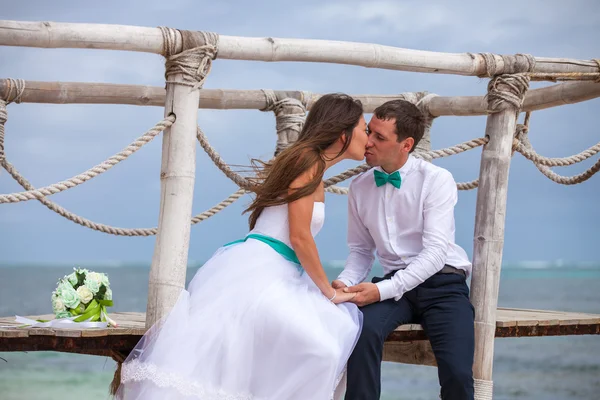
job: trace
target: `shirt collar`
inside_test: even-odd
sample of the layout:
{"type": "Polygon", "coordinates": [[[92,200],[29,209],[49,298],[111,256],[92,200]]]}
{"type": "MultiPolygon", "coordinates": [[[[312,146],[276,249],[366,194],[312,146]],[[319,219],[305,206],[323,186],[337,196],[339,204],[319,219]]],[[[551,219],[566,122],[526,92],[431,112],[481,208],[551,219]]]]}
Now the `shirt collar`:
{"type": "MultiPolygon", "coordinates": [[[[399,169],[395,171],[390,172],[390,174],[395,172],[397,171],[399,172],[401,177],[404,178],[412,169],[415,163],[415,157],[411,154],[409,154],[408,158],[404,165],[399,169]]],[[[374,168],[382,172],[387,173],[380,167],[382,166],[378,166],[374,168]]]]}

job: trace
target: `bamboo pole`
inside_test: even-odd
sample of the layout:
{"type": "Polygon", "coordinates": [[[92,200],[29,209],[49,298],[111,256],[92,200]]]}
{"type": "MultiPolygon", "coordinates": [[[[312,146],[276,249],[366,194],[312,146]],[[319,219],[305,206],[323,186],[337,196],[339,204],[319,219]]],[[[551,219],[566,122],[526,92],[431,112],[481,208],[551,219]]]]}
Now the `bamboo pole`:
{"type": "MultiPolygon", "coordinates": [[[[199,101],[200,90],[193,90],[189,87],[167,82],[165,110],[165,115],[175,114],[177,119],[171,127],[163,133],[162,160],[160,177],[161,187],[161,196],[158,229],[149,277],[149,287],[146,320],[146,329],[150,327],[168,313],[175,304],[185,284],[189,245],[194,185],[195,181],[197,116],[197,105],[199,101]]],[[[169,75],[171,81],[182,82],[182,74],[169,75]]]]}
{"type": "MultiPolygon", "coordinates": [[[[23,103],[71,104],[117,104],[147,106],[165,106],[165,89],[161,87],[99,83],[53,82],[25,81],[25,90],[21,99],[23,103]]],[[[523,111],[534,111],[562,105],[576,103],[600,97],[600,84],[588,82],[568,82],[528,91],[523,106],[523,111]]],[[[263,109],[268,105],[264,93],[260,90],[236,90],[202,89],[199,104],[202,109],[263,109]]],[[[488,109],[484,96],[435,96],[426,101],[431,116],[466,116],[485,115],[488,109]]],[[[365,112],[370,113],[378,106],[389,100],[400,98],[406,94],[390,95],[360,95],[352,95],[363,102],[365,112]]],[[[307,109],[322,95],[298,91],[274,91],[278,98],[293,98],[307,102],[307,109]],[[310,101],[306,101],[306,96],[310,96],[310,101]]],[[[9,86],[7,79],[0,79],[0,98],[6,95],[9,86]]]]}
{"type": "MultiPolygon", "coordinates": [[[[487,65],[483,55],[468,53],[446,53],[416,50],[374,44],[325,40],[241,37],[229,36],[220,36],[219,58],[273,62],[282,61],[321,62],[361,66],[365,67],[418,72],[480,76],[487,76],[487,65]]],[[[0,20],[0,45],[51,48],[70,48],[103,49],[147,52],[160,54],[163,46],[162,34],[158,28],[99,24],[43,22],[0,20]]],[[[541,73],[591,73],[598,72],[598,65],[592,60],[582,60],[536,57],[533,72],[541,73]]],[[[494,74],[502,74],[520,72],[516,56],[492,55],[494,74]]]]}
{"type": "Polygon", "coordinates": [[[496,78],[490,82],[489,106],[493,113],[488,116],[485,133],[489,141],[483,148],[481,159],[475,221],[473,259],[473,269],[471,287],[471,298],[475,311],[475,350],[473,371],[476,384],[476,398],[478,386],[491,394],[492,373],[496,324],[496,315],[503,248],[509,170],[514,136],[518,113],[514,105],[506,101],[498,101],[493,92],[510,94],[517,98],[522,98],[527,88],[526,84],[507,85],[502,78],[496,78]],[[514,88],[519,88],[520,92],[515,92],[514,88]]]}

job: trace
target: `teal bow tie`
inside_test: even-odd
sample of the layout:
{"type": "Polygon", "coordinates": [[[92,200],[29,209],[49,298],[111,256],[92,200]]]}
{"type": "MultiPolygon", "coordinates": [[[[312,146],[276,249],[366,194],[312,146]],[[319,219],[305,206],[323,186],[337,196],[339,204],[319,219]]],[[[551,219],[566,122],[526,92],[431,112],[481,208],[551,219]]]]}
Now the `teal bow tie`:
{"type": "Polygon", "coordinates": [[[374,170],[374,177],[377,187],[381,186],[387,183],[391,183],[395,188],[400,188],[401,184],[401,177],[398,170],[391,174],[387,174],[383,172],[378,170],[374,170]]]}

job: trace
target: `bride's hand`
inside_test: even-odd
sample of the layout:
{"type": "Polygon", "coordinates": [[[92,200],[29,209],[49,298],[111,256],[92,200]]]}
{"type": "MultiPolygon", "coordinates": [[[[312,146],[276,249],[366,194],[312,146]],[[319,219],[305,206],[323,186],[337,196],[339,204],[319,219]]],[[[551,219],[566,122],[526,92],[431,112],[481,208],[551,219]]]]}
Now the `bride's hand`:
{"type": "Polygon", "coordinates": [[[356,295],[356,293],[347,293],[343,291],[343,287],[338,289],[334,289],[336,290],[336,294],[335,299],[331,300],[334,304],[338,304],[352,300],[356,295]]]}

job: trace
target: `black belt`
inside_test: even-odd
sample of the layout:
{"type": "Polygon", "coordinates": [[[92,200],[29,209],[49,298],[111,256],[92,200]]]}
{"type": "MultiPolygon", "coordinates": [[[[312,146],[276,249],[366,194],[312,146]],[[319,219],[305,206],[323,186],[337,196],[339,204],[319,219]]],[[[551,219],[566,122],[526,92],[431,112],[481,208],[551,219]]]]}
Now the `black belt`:
{"type": "MultiPolygon", "coordinates": [[[[438,272],[435,274],[445,274],[454,273],[463,276],[466,280],[466,273],[464,270],[453,267],[449,265],[444,265],[444,267],[438,272]]],[[[373,283],[379,282],[380,281],[384,279],[389,279],[396,274],[399,270],[393,270],[382,278],[378,277],[373,278],[373,283]]]]}
{"type": "Polygon", "coordinates": [[[449,265],[444,265],[444,267],[437,273],[440,274],[444,274],[453,273],[458,274],[466,278],[466,273],[464,270],[453,267],[449,265]]]}

